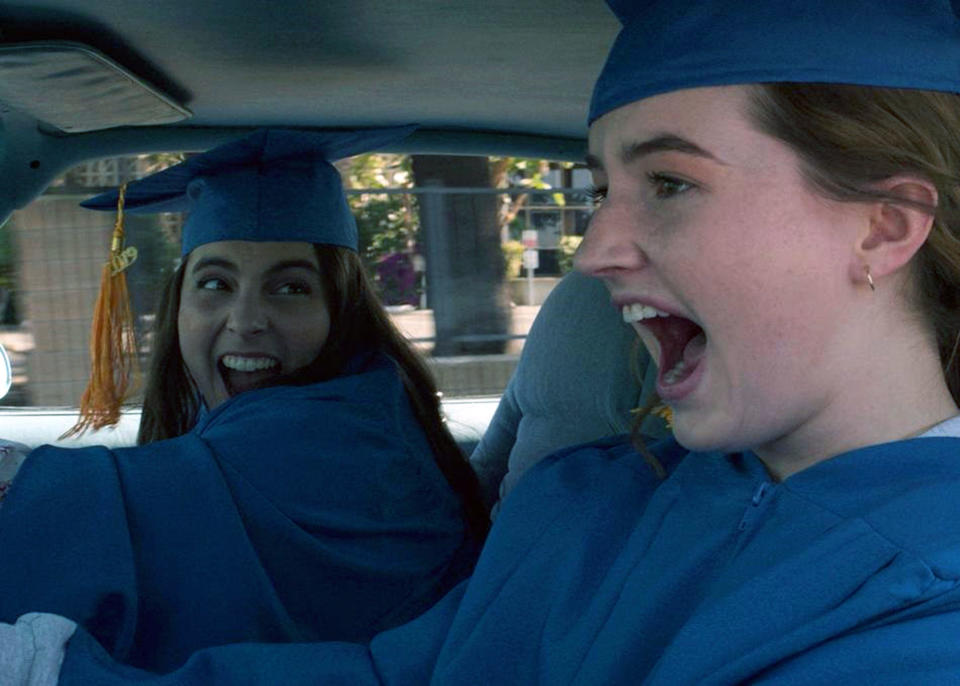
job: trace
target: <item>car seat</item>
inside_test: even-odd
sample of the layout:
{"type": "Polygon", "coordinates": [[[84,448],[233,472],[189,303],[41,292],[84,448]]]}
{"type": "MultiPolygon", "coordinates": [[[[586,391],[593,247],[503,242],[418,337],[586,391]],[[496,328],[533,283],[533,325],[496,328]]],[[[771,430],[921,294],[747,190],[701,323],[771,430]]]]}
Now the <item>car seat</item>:
{"type": "MultiPolygon", "coordinates": [[[[495,515],[499,505],[526,471],[540,459],[561,448],[631,431],[633,417],[631,410],[644,405],[655,391],[656,368],[632,328],[623,322],[620,312],[612,305],[606,288],[599,280],[572,271],[560,281],[546,299],[529,332],[517,366],[486,432],[469,458],[480,479],[484,497],[495,515]]],[[[664,435],[667,430],[661,417],[648,416],[640,432],[653,438],[664,435]]]]}

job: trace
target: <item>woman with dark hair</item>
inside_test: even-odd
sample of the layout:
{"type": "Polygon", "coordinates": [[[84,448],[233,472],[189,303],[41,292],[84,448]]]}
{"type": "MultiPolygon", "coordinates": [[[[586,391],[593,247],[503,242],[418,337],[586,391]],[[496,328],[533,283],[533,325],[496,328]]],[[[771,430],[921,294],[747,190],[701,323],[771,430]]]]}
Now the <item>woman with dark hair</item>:
{"type": "MultiPolygon", "coordinates": [[[[460,451],[443,422],[436,388],[430,373],[419,355],[396,329],[380,302],[356,251],[340,246],[313,244],[331,321],[330,332],[320,354],[310,363],[293,374],[272,379],[269,385],[287,384],[300,385],[327,380],[339,374],[356,351],[375,348],[395,359],[421,424],[444,457],[439,460],[461,463],[460,451]]],[[[167,283],[160,297],[150,365],[138,438],[138,444],[179,436],[192,428],[199,410],[199,399],[181,353],[177,323],[184,277],[184,265],[180,266],[167,283]]]]}
{"type": "MultiPolygon", "coordinates": [[[[17,592],[0,594],[0,617],[11,621],[26,610],[53,611],[83,624],[118,661],[158,671],[171,671],[199,648],[239,641],[362,640],[420,614],[470,571],[489,522],[475,475],[442,420],[437,391],[425,365],[393,326],[372,289],[356,251],[357,231],[332,160],[399,139],[410,127],[343,134],[265,130],[214,149],[127,187],[126,211],[158,211],[180,202],[189,212],[183,231],[183,260],[162,295],[138,447],[117,450],[38,448],[26,458],[0,511],[0,586],[17,592]]],[[[116,193],[87,201],[93,208],[116,204],[116,193]]]]}
{"type": "MultiPolygon", "coordinates": [[[[380,351],[393,360],[417,420],[432,446],[437,465],[463,502],[465,516],[476,539],[482,541],[489,526],[488,514],[477,494],[476,478],[443,420],[438,393],[431,374],[421,358],[393,324],[378,298],[357,252],[343,246],[313,244],[312,249],[317,263],[319,279],[329,315],[329,332],[319,353],[309,363],[290,372],[270,374],[254,382],[253,386],[305,385],[329,380],[341,374],[358,351],[380,351]]],[[[202,404],[182,351],[191,347],[181,347],[178,322],[181,311],[185,264],[175,271],[162,292],[157,310],[156,327],[138,437],[138,445],[180,436],[192,429],[202,404]]]]}

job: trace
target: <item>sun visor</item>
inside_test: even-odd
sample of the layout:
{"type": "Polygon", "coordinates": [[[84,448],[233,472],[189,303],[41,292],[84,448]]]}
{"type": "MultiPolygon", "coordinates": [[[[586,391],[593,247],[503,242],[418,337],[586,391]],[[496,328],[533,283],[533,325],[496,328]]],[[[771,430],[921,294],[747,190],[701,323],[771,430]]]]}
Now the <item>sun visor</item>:
{"type": "Polygon", "coordinates": [[[191,112],[95,50],[81,44],[69,42],[31,42],[29,43],[0,45],[0,103],[33,117],[39,121],[67,133],[88,132],[116,127],[166,124],[181,121],[192,116],[191,112]]]}

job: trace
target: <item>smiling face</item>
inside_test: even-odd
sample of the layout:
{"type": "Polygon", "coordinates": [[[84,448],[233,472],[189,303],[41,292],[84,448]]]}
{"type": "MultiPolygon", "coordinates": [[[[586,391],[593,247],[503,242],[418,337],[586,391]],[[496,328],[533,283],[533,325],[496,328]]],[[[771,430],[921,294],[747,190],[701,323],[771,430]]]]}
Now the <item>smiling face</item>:
{"type": "Polygon", "coordinates": [[[614,110],[591,125],[589,163],[602,198],[577,256],[577,269],[604,279],[625,319],[632,322],[659,366],[658,393],[673,409],[676,438],[690,449],[758,449],[802,436],[811,439],[833,422],[826,418],[848,399],[862,339],[852,331],[856,318],[848,315],[865,293],[850,275],[853,245],[865,220],[862,205],[830,201],[814,193],[802,177],[798,159],[787,146],[757,131],[748,119],[749,91],[745,86],[685,90],[653,97],[614,110]]]}
{"type": "Polygon", "coordinates": [[[270,385],[282,375],[287,375],[311,363],[319,354],[330,332],[330,316],[314,246],[301,242],[270,242],[224,241],[201,245],[191,252],[185,265],[178,318],[179,344],[185,364],[208,408],[213,409],[232,396],[243,391],[270,385]]]}

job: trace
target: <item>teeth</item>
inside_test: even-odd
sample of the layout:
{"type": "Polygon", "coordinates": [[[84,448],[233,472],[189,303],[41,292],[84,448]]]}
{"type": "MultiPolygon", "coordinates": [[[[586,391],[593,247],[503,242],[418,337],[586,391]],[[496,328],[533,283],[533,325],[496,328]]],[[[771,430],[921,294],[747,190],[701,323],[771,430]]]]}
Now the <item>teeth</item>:
{"type": "Polygon", "coordinates": [[[683,360],[678,361],[664,376],[664,382],[668,384],[672,384],[679,380],[679,379],[687,369],[687,363],[683,360]]]}
{"type": "Polygon", "coordinates": [[[264,370],[278,366],[278,362],[273,359],[259,356],[255,357],[247,357],[235,355],[227,355],[222,358],[222,362],[225,367],[232,370],[244,372],[250,372],[264,370]]]}
{"type": "Polygon", "coordinates": [[[629,323],[657,317],[670,317],[669,313],[661,311],[651,306],[636,303],[622,307],[622,315],[624,322],[629,323]]]}

